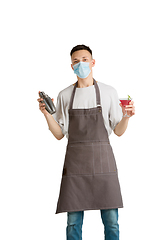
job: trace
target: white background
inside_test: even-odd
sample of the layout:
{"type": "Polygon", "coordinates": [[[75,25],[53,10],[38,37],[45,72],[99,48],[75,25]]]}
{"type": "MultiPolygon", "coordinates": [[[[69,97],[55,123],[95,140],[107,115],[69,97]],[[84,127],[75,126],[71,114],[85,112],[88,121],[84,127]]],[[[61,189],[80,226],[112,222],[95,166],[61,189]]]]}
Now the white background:
{"type": "MultiPolygon", "coordinates": [[[[15,1],[2,0],[0,4],[0,70],[1,92],[1,119],[0,130],[1,144],[0,175],[0,240],[7,240],[13,239],[20,240],[37,240],[65,239],[66,213],[55,215],[67,138],[57,141],[49,131],[44,116],[39,110],[37,99],[39,90],[44,91],[56,101],[59,91],[75,82],[76,78],[70,66],[70,50],[77,44],[86,44],[92,49],[96,64],[93,70],[94,76],[96,80],[115,87],[120,97],[125,97],[129,94],[134,99],[136,108],[136,115],[131,118],[126,133],[120,138],[112,134],[110,138],[117,162],[124,204],[124,208],[119,210],[120,236],[122,240],[159,239],[159,205],[160,201],[159,186],[160,179],[159,172],[159,162],[160,158],[159,149],[159,95],[160,65],[160,10],[159,1],[152,0],[92,1],[83,0],[79,1],[59,1],[39,0],[15,1]]],[[[83,235],[84,240],[104,239],[103,227],[99,211],[87,211],[84,216],[83,235]]]]}

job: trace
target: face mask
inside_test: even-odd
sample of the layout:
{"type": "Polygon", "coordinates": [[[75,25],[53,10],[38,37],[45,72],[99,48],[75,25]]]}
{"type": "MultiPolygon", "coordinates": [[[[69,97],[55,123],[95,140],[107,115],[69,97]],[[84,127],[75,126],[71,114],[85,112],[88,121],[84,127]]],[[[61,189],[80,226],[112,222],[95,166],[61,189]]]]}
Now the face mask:
{"type": "Polygon", "coordinates": [[[89,62],[80,62],[78,63],[73,66],[74,70],[74,72],[78,77],[83,79],[84,78],[88,77],[88,75],[89,75],[91,71],[89,67],[89,62]]]}

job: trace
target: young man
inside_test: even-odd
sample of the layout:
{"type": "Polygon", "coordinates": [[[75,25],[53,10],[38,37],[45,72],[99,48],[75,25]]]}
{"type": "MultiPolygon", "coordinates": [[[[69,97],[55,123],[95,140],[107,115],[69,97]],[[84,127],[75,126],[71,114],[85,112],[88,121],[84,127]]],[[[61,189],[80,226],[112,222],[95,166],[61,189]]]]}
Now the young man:
{"type": "Polygon", "coordinates": [[[70,53],[72,62],[71,66],[74,72],[77,76],[78,81],[74,84],[61,91],[58,96],[56,109],[58,110],[52,117],[45,109],[45,105],[41,103],[42,99],[38,99],[40,108],[46,119],[50,130],[59,141],[66,135],[68,142],[63,170],[62,179],[56,213],[67,212],[68,217],[66,233],[67,233],[67,240],[77,240],[82,239],[82,229],[84,210],[100,210],[101,216],[105,231],[105,239],[110,240],[119,240],[118,209],[123,206],[115,159],[113,153],[109,140],[109,136],[113,130],[117,136],[121,136],[127,128],[129,118],[135,114],[135,109],[133,101],[125,109],[119,102],[116,90],[112,87],[95,80],[92,73],[92,69],[95,65],[95,61],[92,56],[92,52],[90,48],[84,45],[78,45],[73,48],[70,53]],[[127,110],[127,117],[123,117],[125,114],[125,110],[127,110]]]}

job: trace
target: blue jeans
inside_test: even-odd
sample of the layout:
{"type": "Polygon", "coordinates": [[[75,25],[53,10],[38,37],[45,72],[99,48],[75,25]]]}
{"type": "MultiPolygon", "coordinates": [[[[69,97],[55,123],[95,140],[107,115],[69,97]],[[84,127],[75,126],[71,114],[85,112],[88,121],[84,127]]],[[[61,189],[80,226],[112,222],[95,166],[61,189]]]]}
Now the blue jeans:
{"type": "MultiPolygon", "coordinates": [[[[118,209],[108,209],[106,210],[100,210],[101,214],[102,221],[104,225],[104,228],[105,240],[119,240],[119,233],[118,214],[118,209]]],[[[83,223],[84,211],[80,211],[78,212],[68,212],[67,229],[66,227],[67,240],[82,240],[82,227],[83,223]]]]}

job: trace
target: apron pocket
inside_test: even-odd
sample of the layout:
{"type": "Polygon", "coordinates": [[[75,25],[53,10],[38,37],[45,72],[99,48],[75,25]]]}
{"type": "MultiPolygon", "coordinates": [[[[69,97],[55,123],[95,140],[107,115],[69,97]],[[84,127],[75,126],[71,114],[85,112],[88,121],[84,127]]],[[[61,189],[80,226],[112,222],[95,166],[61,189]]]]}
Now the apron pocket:
{"type": "Polygon", "coordinates": [[[97,174],[102,174],[114,172],[117,172],[117,168],[115,159],[111,145],[107,143],[100,143],[98,144],[94,144],[94,173],[97,174]]]}
{"type": "Polygon", "coordinates": [[[68,146],[67,149],[64,166],[64,175],[86,175],[92,175],[93,173],[93,154],[94,154],[93,150],[93,146],[91,145],[74,144],[68,146]]]}

